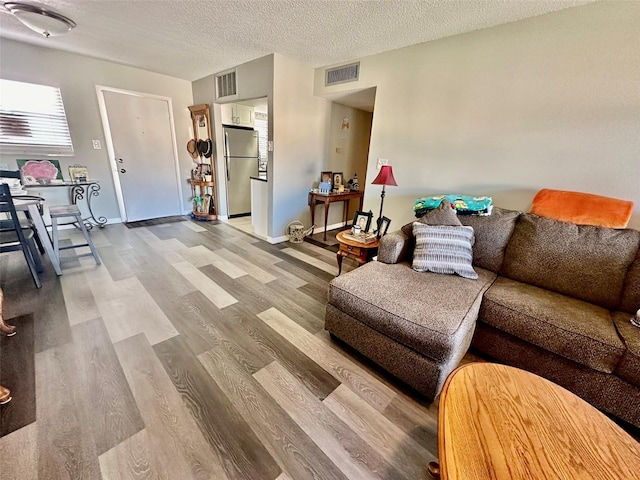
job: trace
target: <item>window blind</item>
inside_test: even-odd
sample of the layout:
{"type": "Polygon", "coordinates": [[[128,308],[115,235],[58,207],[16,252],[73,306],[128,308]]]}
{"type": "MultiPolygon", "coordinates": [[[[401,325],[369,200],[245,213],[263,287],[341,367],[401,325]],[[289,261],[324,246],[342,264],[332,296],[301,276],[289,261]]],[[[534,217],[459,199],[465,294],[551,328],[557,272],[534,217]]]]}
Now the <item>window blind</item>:
{"type": "Polygon", "coordinates": [[[0,79],[0,153],[7,154],[74,155],[73,147],[60,90],[55,87],[0,79]]]}

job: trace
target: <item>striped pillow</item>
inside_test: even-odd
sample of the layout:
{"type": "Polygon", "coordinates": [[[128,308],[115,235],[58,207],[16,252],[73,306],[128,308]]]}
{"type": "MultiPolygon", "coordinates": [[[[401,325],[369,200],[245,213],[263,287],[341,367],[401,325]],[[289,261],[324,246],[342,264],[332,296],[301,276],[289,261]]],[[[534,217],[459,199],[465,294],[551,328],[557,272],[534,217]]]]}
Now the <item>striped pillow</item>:
{"type": "Polygon", "coordinates": [[[456,274],[469,279],[477,279],[478,275],[472,267],[472,246],[474,242],[474,232],[471,226],[432,226],[423,224],[419,222],[413,222],[413,231],[416,241],[412,268],[419,272],[430,272],[446,274],[456,274]]]}

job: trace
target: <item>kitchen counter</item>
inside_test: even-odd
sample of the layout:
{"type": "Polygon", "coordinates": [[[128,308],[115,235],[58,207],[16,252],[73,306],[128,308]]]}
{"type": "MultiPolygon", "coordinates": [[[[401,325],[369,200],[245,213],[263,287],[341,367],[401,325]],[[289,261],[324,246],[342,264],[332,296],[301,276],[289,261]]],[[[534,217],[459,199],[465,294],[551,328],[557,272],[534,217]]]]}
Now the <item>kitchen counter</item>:
{"type": "Polygon", "coordinates": [[[257,176],[253,176],[249,177],[253,180],[257,180],[260,181],[267,182],[267,174],[265,173],[261,173],[257,176]]]}
{"type": "Polygon", "coordinates": [[[251,177],[251,218],[254,229],[254,233],[259,236],[266,238],[268,233],[268,187],[266,175],[264,176],[251,177]]]}

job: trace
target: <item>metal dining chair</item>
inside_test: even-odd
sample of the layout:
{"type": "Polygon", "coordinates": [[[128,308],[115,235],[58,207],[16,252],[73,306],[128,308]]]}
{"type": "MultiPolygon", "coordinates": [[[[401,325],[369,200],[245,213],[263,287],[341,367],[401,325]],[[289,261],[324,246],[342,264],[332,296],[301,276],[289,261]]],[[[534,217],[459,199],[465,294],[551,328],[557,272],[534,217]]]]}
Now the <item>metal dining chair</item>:
{"type": "Polygon", "coordinates": [[[20,220],[16,211],[8,184],[0,183],[0,211],[8,215],[8,220],[3,223],[3,228],[0,232],[0,253],[5,252],[21,250],[27,263],[36,287],[40,289],[42,285],[37,272],[43,272],[43,268],[38,250],[34,241],[34,232],[29,225],[25,226],[21,224],[20,220]]]}

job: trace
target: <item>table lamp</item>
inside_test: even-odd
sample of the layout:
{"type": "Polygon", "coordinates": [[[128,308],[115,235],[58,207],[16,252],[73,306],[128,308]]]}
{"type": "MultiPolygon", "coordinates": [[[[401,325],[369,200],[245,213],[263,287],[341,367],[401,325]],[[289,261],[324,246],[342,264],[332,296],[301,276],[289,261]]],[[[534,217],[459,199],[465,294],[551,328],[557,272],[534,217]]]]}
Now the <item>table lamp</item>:
{"type": "Polygon", "coordinates": [[[376,231],[378,236],[380,235],[380,225],[382,220],[383,206],[385,194],[385,186],[397,186],[396,180],[393,175],[392,167],[388,165],[383,165],[375,179],[371,183],[377,185],[382,185],[380,212],[379,216],[377,220],[377,227],[376,231]]]}

